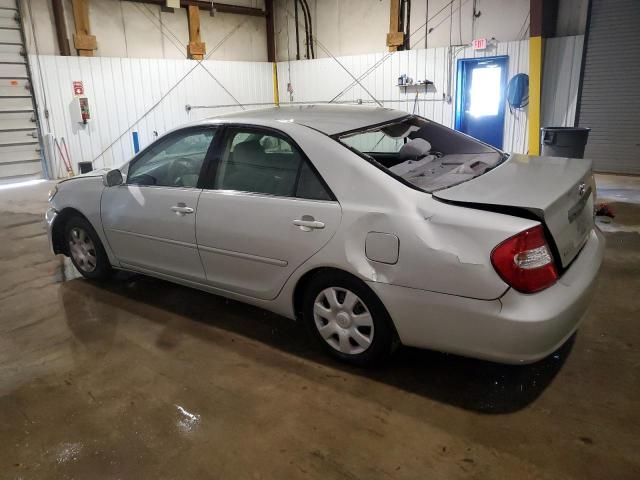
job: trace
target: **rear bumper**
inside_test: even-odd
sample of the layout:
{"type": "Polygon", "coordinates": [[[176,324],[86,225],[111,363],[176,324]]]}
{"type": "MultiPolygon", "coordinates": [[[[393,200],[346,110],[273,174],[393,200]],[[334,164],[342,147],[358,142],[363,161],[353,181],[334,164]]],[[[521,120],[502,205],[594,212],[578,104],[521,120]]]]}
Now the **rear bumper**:
{"type": "Polygon", "coordinates": [[[587,309],[604,253],[605,237],[595,228],[580,254],[558,282],[544,291],[529,295],[510,289],[498,300],[486,301],[430,292],[368,281],[369,286],[377,293],[389,311],[403,344],[416,347],[432,349],[504,363],[532,363],[547,356],[563,344],[577,329],[587,309]]]}

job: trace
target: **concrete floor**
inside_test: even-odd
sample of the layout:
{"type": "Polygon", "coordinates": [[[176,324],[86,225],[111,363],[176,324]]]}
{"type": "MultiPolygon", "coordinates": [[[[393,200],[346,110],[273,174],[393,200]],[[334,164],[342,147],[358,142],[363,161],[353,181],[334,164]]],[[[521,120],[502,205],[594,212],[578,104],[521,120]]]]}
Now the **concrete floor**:
{"type": "Polygon", "coordinates": [[[574,342],[542,362],[527,367],[509,367],[432,352],[402,349],[386,367],[373,371],[352,369],[326,359],[311,347],[299,325],[266,312],[214,296],[145,277],[124,275],[104,285],[79,279],[67,260],[49,254],[41,213],[48,184],[0,193],[0,478],[167,478],[454,479],[459,478],[640,479],[640,179],[600,176],[600,193],[619,215],[604,227],[608,240],[606,259],[590,311],[574,342]]]}

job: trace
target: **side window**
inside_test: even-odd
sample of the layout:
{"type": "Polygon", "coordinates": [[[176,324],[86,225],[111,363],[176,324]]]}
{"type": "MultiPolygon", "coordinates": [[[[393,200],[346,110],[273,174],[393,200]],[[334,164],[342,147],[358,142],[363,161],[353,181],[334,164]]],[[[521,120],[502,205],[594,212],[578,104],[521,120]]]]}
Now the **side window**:
{"type": "Polygon", "coordinates": [[[333,199],[324,186],[317,175],[312,169],[307,162],[303,162],[301,169],[297,187],[296,197],[314,200],[322,200],[329,201],[333,199]]]}
{"type": "Polygon", "coordinates": [[[186,132],[174,135],[167,139],[161,140],[137,158],[129,168],[127,179],[128,184],[180,187],[196,187],[203,162],[214,135],[216,129],[206,129],[186,132]]]}
{"type": "Polygon", "coordinates": [[[214,188],[224,190],[233,190],[281,196],[305,198],[319,200],[332,200],[331,195],[327,192],[322,183],[297,148],[287,140],[275,134],[237,129],[232,129],[225,140],[224,152],[217,170],[214,188]]]}

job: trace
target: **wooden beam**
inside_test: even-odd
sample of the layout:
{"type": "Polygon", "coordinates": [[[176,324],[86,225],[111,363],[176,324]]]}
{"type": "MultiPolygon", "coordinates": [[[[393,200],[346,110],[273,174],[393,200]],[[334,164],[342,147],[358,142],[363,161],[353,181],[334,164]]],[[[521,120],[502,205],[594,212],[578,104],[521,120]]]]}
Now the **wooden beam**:
{"type": "Polygon", "coordinates": [[[65,21],[63,1],[61,0],[52,0],[52,8],[57,39],[59,50],[61,56],[70,56],[71,54],[67,30],[65,21]]]}
{"type": "Polygon", "coordinates": [[[273,0],[265,0],[266,22],[267,58],[268,62],[276,62],[275,43],[275,30],[274,25],[273,4],[273,0]]]}
{"type": "Polygon", "coordinates": [[[72,5],[75,25],[74,44],[79,56],[93,56],[97,46],[96,37],[91,34],[88,7],[89,0],[72,0],[72,5]]]}
{"type": "Polygon", "coordinates": [[[400,0],[390,0],[390,21],[389,32],[387,35],[386,43],[390,52],[397,51],[399,46],[404,45],[404,33],[399,31],[400,17],[400,0]]]}
{"type": "Polygon", "coordinates": [[[205,43],[201,41],[200,22],[200,18],[199,7],[195,5],[189,5],[188,8],[189,44],[187,48],[187,53],[189,58],[197,60],[203,60],[206,53],[206,47],[205,43]]]}

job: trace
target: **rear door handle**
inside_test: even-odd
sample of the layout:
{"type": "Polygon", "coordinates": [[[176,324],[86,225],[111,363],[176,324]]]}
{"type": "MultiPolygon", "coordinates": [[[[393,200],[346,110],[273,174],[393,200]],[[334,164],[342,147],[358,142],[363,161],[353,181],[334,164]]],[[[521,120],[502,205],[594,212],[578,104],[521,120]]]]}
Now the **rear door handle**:
{"type": "Polygon", "coordinates": [[[194,213],[194,209],[190,207],[186,206],[186,204],[182,202],[181,202],[176,205],[171,207],[171,210],[177,214],[175,215],[182,216],[194,213]]]}
{"type": "Polygon", "coordinates": [[[302,231],[310,231],[314,229],[321,229],[325,228],[325,224],[322,222],[314,220],[297,219],[293,221],[293,225],[299,226],[302,231]]]}

